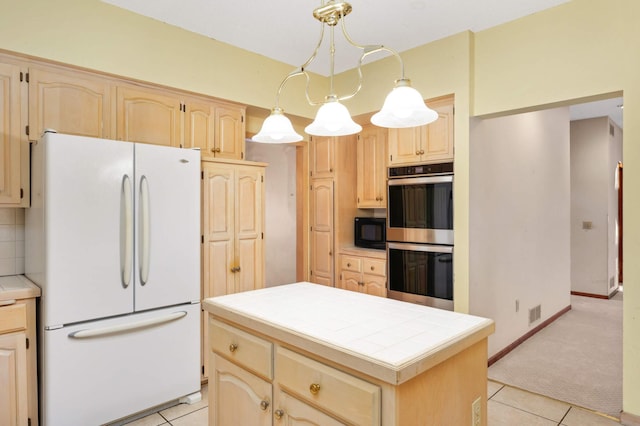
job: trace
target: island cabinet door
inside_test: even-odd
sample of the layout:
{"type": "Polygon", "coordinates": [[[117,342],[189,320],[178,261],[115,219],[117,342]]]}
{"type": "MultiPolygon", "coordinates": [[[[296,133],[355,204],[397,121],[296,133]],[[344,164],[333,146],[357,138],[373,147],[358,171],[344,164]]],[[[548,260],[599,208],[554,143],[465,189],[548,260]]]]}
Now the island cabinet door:
{"type": "Polygon", "coordinates": [[[280,389],[275,395],[274,406],[274,426],[343,426],[345,424],[327,415],[313,407],[295,398],[280,389]]]}
{"type": "Polygon", "coordinates": [[[236,426],[241,425],[264,426],[272,425],[272,385],[238,366],[213,353],[210,360],[211,365],[209,391],[209,402],[210,406],[209,421],[209,426],[236,426]]]}

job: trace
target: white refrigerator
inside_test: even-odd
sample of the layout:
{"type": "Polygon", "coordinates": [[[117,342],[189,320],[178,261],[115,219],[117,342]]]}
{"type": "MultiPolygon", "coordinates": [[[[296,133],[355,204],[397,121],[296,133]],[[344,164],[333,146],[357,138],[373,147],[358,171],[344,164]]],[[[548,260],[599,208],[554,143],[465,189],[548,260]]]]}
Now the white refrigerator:
{"type": "Polygon", "coordinates": [[[32,146],[32,203],[26,211],[25,240],[25,274],[43,289],[38,311],[39,353],[40,419],[44,426],[100,425],[190,395],[196,400],[200,394],[200,151],[51,133],[47,134],[32,146]]]}

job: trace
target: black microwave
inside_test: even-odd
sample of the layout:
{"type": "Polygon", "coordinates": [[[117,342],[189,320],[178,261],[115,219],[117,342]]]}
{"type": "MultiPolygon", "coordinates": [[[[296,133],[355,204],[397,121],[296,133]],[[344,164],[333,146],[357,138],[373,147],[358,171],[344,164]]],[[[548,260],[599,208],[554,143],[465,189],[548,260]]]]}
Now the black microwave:
{"type": "Polygon", "coordinates": [[[385,250],[386,248],[386,218],[362,217],[356,217],[354,220],[354,245],[358,247],[385,250]]]}

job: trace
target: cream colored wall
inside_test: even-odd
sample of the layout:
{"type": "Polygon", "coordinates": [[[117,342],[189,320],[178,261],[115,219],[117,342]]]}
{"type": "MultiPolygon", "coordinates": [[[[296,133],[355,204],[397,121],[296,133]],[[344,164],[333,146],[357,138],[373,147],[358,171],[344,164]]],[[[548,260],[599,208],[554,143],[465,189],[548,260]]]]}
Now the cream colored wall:
{"type": "MultiPolygon", "coordinates": [[[[640,38],[638,28],[640,3],[635,0],[573,0],[569,3],[476,34],[473,115],[496,115],[512,111],[536,109],[545,106],[580,100],[607,93],[624,94],[625,122],[623,148],[625,175],[623,216],[627,218],[637,217],[640,206],[640,192],[636,189],[640,178],[640,82],[638,75],[640,68],[640,38]]],[[[640,315],[640,263],[628,261],[624,265],[625,286],[623,332],[623,411],[640,416],[640,364],[636,362],[640,355],[640,315]]],[[[640,257],[640,221],[626,219],[624,229],[624,259],[634,259],[640,257]]]]}
{"type": "MultiPolygon", "coordinates": [[[[455,142],[456,156],[455,229],[456,259],[454,272],[456,283],[456,310],[468,312],[469,272],[469,115],[495,115],[588,99],[607,93],[624,94],[625,104],[625,196],[624,216],[635,217],[640,207],[640,194],[632,184],[640,181],[640,82],[637,77],[640,66],[640,41],[637,18],[640,14],[640,3],[635,0],[573,0],[569,3],[476,34],[464,33],[403,53],[407,75],[426,98],[451,93],[456,95],[455,142]]],[[[276,88],[291,67],[108,5],[96,0],[0,0],[0,48],[207,94],[269,109],[273,106],[276,88]]],[[[624,319],[624,410],[640,416],[640,385],[640,364],[632,362],[640,356],[640,340],[634,338],[640,333],[640,284],[640,262],[626,262],[624,276],[629,286],[625,288],[624,319]]],[[[376,82],[367,84],[366,89],[348,104],[354,115],[372,111],[380,107],[378,95],[391,87],[379,85],[378,69],[396,79],[397,67],[390,58],[368,66],[366,72],[376,74],[376,82]]],[[[305,117],[313,117],[314,111],[299,94],[304,88],[304,79],[291,81],[286,87],[280,102],[286,111],[305,117]]],[[[640,256],[640,222],[625,222],[624,258],[633,259],[640,256]]],[[[337,87],[343,84],[342,76],[337,77],[337,87]]]]}
{"type": "MultiPolygon", "coordinates": [[[[0,0],[0,48],[88,68],[258,106],[269,109],[274,106],[276,90],[283,77],[292,70],[291,66],[267,58],[124,10],[97,0],[0,0]]],[[[304,78],[288,82],[280,103],[288,110],[302,116],[313,116],[315,109],[310,107],[303,96],[299,96],[304,87],[304,78]]]]}

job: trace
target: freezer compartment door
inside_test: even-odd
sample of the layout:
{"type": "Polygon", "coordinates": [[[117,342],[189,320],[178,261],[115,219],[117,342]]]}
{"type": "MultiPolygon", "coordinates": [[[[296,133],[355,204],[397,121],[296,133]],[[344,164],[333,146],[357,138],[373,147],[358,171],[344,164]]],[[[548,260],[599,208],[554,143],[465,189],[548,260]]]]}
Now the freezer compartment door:
{"type": "Polygon", "coordinates": [[[65,425],[95,425],[107,423],[200,390],[200,357],[199,353],[200,329],[200,304],[191,304],[130,315],[119,318],[86,323],[44,332],[42,351],[41,415],[46,426],[65,425]]]}
{"type": "Polygon", "coordinates": [[[132,263],[133,255],[125,260],[126,252],[132,252],[133,202],[131,189],[134,183],[133,168],[133,144],[129,143],[60,134],[46,134],[43,139],[33,146],[32,180],[36,191],[32,191],[34,210],[27,209],[27,273],[42,289],[42,308],[40,321],[47,326],[59,325],[133,312],[133,275],[124,277],[125,270],[132,270],[126,263],[132,263]]]}
{"type": "Polygon", "coordinates": [[[138,311],[176,304],[182,302],[199,300],[200,296],[200,151],[136,144],[135,149],[136,179],[136,267],[135,310],[138,311]]]}

